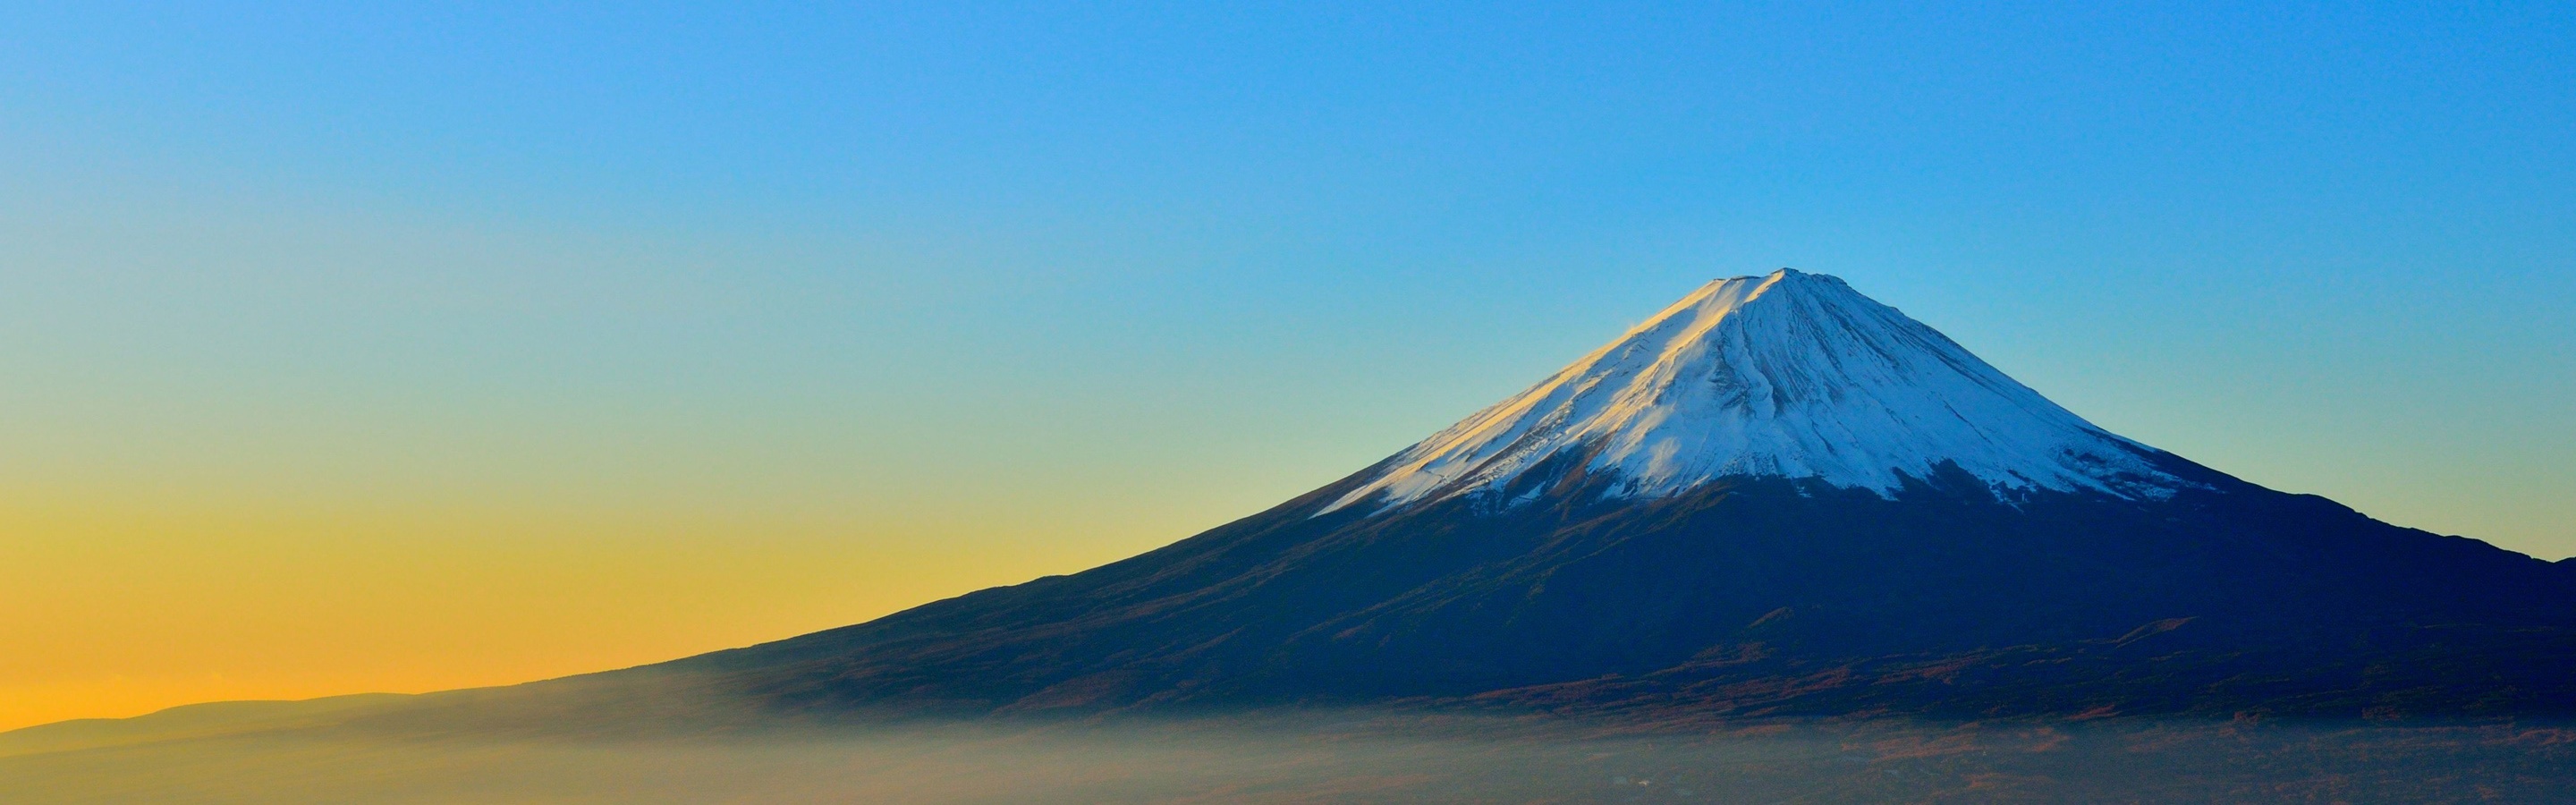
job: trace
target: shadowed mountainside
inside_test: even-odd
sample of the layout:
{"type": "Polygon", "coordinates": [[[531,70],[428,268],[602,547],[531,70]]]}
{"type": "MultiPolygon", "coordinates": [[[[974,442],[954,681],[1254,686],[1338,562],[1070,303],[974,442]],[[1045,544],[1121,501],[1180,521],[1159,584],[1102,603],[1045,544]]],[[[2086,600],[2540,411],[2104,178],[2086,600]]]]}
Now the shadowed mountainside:
{"type": "Polygon", "coordinates": [[[2576,708],[2576,571],[2477,542],[2386,525],[2320,498],[2277,493],[2165,456],[2164,469],[2206,486],[2149,502],[2082,493],[2040,493],[2010,502],[1958,490],[1970,479],[1937,477],[1890,498],[1781,479],[1750,479],[1645,502],[1587,495],[1579,468],[1548,476],[1547,505],[1484,512],[1464,498],[1374,516],[1317,512],[1352,480],[1166,548],[1091,571],[963,596],[853,627],[626,672],[693,676],[787,712],[996,713],[1389,701],[1566,708],[1648,717],[1884,712],[1953,715],[2024,713],[2560,713],[2576,708]]]}

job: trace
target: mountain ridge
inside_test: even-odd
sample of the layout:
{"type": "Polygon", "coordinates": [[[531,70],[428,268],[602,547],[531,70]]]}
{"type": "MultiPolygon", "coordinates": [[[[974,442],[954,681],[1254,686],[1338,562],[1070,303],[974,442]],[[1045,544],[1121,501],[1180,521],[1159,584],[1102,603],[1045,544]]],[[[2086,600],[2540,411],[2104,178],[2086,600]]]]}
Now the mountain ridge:
{"type": "Polygon", "coordinates": [[[1570,708],[1664,720],[1750,714],[1908,713],[1971,716],[2091,712],[2470,713],[2576,713],[2576,563],[2551,564],[2483,543],[2385,524],[2321,497],[2277,492],[2109,433],[2054,405],[1932,330],[1828,277],[1789,272],[1713,282],[1548,379],[1400,453],[1280,505],[1162,548],[1086,571],[968,594],[850,627],[638,669],[706,681],[779,713],[1011,715],[1405,701],[1467,707],[1570,708]],[[1831,420],[1780,416],[1801,406],[1852,405],[1884,414],[1927,398],[1953,417],[1891,420],[1837,454],[1899,459],[1878,476],[1840,465],[1729,461],[1798,440],[1761,441],[1762,430],[1831,420]],[[2043,456],[2020,464],[1938,453],[1957,434],[2020,433],[2034,421],[2043,456]],[[1746,427],[1682,432],[1717,461],[1647,461],[1668,483],[1641,483],[1631,457],[1672,457],[1673,426],[1712,412],[1746,427]],[[1806,383],[1784,394],[1741,394],[1777,379],[1806,383]],[[1815,327],[1764,319],[1767,311],[1831,320],[1815,327]],[[1861,349],[1874,337],[1902,348],[1861,349]]]}

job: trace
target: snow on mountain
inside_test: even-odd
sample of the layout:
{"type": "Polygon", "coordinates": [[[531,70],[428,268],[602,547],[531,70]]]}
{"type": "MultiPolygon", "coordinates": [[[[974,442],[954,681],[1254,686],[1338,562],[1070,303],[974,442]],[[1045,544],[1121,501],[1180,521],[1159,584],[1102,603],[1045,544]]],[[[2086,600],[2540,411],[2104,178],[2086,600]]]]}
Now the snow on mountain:
{"type": "Polygon", "coordinates": [[[1589,469],[1614,473],[1613,495],[1662,497],[1726,477],[1771,476],[1812,480],[1889,495],[1947,462],[1988,484],[1998,496],[2033,490],[2088,491],[2129,498],[2163,498],[2189,483],[2160,471],[2147,459],[2158,451],[2102,430],[2001,373],[1938,332],[1851,289],[1838,278],[1785,269],[1766,276],[1716,280],[1530,389],[1482,411],[1393,457],[1375,478],[1322,510],[1330,512],[1384,494],[1381,507],[1495,490],[1557,455],[1575,451],[1589,469]]]}

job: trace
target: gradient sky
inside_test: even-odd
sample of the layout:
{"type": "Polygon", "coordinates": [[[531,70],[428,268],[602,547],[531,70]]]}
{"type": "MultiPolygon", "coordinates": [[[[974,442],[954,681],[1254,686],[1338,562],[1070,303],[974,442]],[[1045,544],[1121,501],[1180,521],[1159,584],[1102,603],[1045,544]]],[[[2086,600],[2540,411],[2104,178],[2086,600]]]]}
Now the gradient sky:
{"type": "Polygon", "coordinates": [[[2559,559],[2576,550],[2576,5],[2528,4],[1659,5],[1093,4],[352,4],[10,3],[0,25],[0,727],[213,700],[496,684],[653,661],[858,621],[947,594],[1090,566],[1180,538],[1340,477],[1536,380],[1708,279],[1793,266],[1844,277],[2105,427],[2278,489],[2325,494],[2381,518],[2559,559]]]}

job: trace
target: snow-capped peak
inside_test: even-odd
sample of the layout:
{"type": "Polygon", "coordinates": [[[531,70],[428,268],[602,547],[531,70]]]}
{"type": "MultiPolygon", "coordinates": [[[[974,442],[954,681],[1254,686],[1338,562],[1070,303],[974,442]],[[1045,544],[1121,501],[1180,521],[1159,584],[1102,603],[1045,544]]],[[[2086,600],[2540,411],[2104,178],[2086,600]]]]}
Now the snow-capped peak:
{"type": "Polygon", "coordinates": [[[1613,495],[1664,496],[1727,477],[1766,476],[1806,479],[1888,494],[1950,462],[1997,491],[2084,490],[2126,497],[2164,497],[2189,483],[2160,471],[2146,459],[2157,451],[2100,429],[2003,374],[1929,327],[1854,291],[1840,279],[1784,269],[1769,275],[1712,281],[1615,340],[1529,389],[1484,410],[1393,457],[1374,479],[1323,509],[1331,511],[1383,494],[1382,506],[1499,489],[1550,458],[1574,450],[1592,472],[1613,474],[1613,495]]]}

